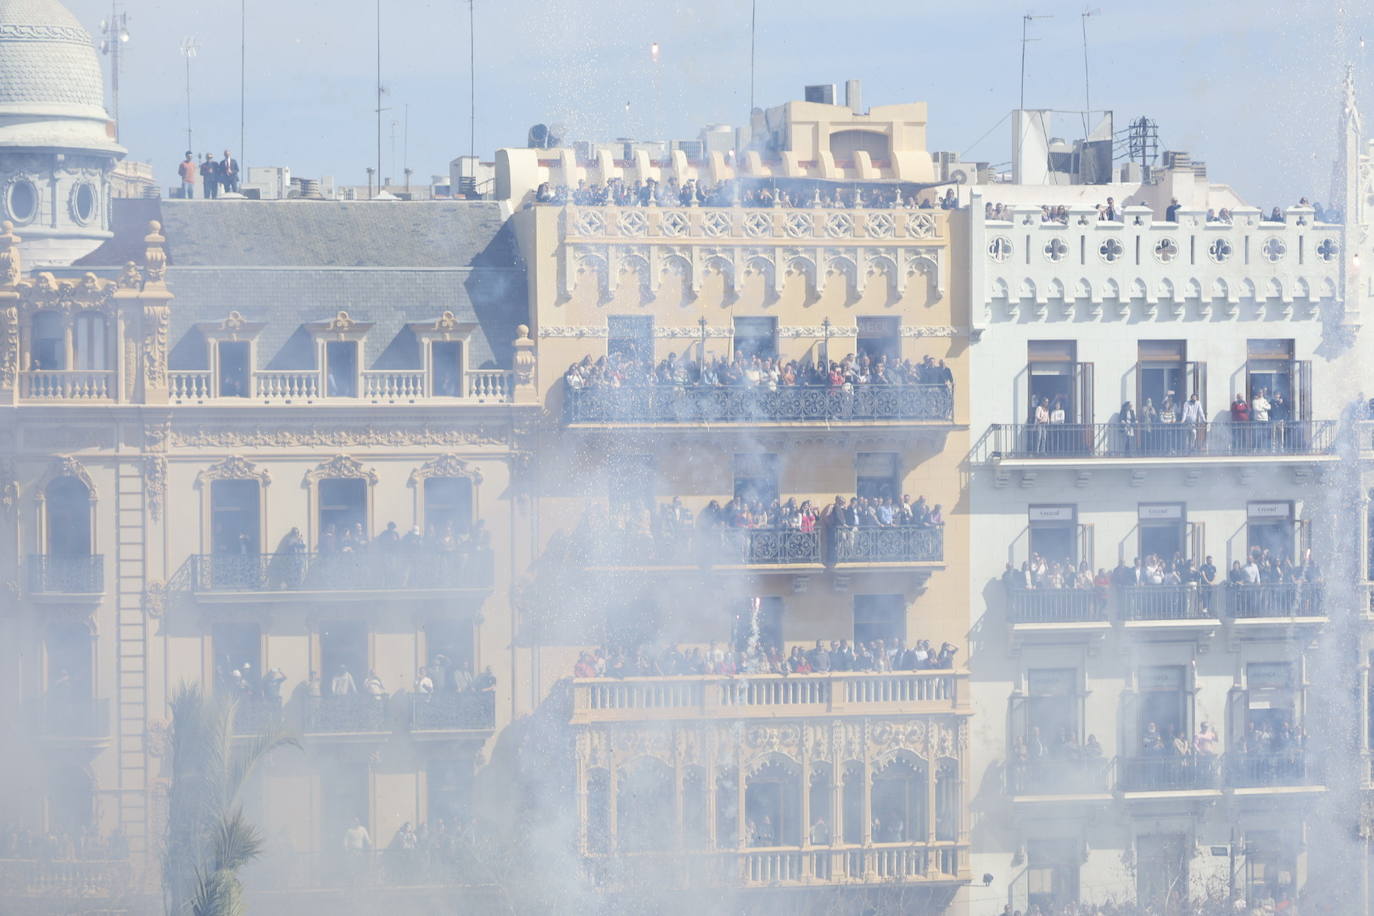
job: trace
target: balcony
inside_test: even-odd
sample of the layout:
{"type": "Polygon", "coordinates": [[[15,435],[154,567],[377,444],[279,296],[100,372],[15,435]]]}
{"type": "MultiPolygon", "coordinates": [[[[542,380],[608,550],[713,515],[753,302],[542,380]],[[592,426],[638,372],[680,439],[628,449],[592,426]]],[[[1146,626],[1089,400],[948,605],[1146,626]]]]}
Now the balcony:
{"type": "Polygon", "coordinates": [[[487,732],[495,728],[495,694],[489,691],[474,692],[466,691],[428,694],[413,694],[409,695],[410,709],[409,725],[412,733],[427,732],[477,731],[487,732]]]}
{"type": "Polygon", "coordinates": [[[8,912],[86,912],[100,900],[116,902],[134,890],[134,871],[129,860],[38,859],[0,858],[0,901],[8,912]],[[45,904],[18,902],[33,898],[45,900],[45,904]]]}
{"type": "Polygon", "coordinates": [[[1116,588],[1115,595],[1120,618],[1127,625],[1134,623],[1149,624],[1172,621],[1217,621],[1216,608],[1220,603],[1220,589],[1215,586],[1176,585],[1146,586],[1116,588]]]}
{"type": "Polygon", "coordinates": [[[1242,625],[1252,622],[1282,622],[1294,620],[1310,620],[1319,621],[1325,618],[1325,589],[1322,583],[1303,582],[1282,584],[1230,585],[1225,590],[1227,616],[1242,625]]]}
{"type": "MultiPolygon", "coordinates": [[[[644,885],[647,880],[657,886],[693,888],[876,885],[950,884],[969,881],[969,844],[953,842],[926,843],[877,843],[867,846],[847,844],[819,847],[773,847],[742,850],[725,850],[628,853],[587,856],[586,865],[590,881],[602,890],[644,885]]],[[[942,903],[930,911],[943,910],[942,903]]]]}
{"type": "Polygon", "coordinates": [[[1006,774],[1008,793],[1013,796],[1026,797],[1054,796],[1059,797],[1078,797],[1096,800],[1106,800],[1110,798],[1108,787],[1109,765],[1103,758],[1054,757],[1028,761],[1013,761],[1008,764],[1006,774]]]}
{"type": "Polygon", "coordinates": [[[1013,625],[1064,624],[1088,624],[1109,626],[1107,613],[1108,605],[1107,593],[1101,589],[1027,589],[1017,588],[1008,591],[1009,616],[1013,625]]]}
{"type": "Polygon", "coordinates": [[[1125,793],[1165,793],[1218,791],[1220,787],[1221,757],[1195,754],[1186,756],[1164,756],[1124,757],[1116,759],[1116,789],[1125,793]]]}
{"type": "Polygon", "coordinates": [[[285,726],[285,712],[280,700],[254,699],[247,699],[238,701],[235,707],[234,722],[234,735],[239,736],[254,736],[270,730],[285,726]]]}
{"type": "Polygon", "coordinates": [[[360,373],[359,397],[334,397],[328,395],[323,373],[313,370],[258,370],[253,372],[250,383],[251,397],[230,395],[219,389],[210,370],[168,372],[169,396],[173,404],[223,403],[310,404],[317,402],[351,404],[362,402],[380,404],[436,402],[469,404],[508,403],[512,400],[513,371],[496,369],[466,370],[454,390],[435,390],[431,373],[421,370],[366,370],[360,373]]]}
{"type": "Polygon", "coordinates": [[[847,391],[838,388],[801,386],[769,389],[714,386],[647,386],[564,388],[564,424],[573,427],[628,426],[656,426],[875,423],[907,422],[934,425],[953,425],[953,388],[943,384],[913,384],[894,386],[866,386],[847,391]]]}
{"type": "Polygon", "coordinates": [[[77,595],[98,596],[104,592],[104,572],[103,555],[78,555],[74,556],[46,554],[28,557],[29,574],[28,587],[30,595],[59,596],[77,595]]]}
{"type": "Polygon", "coordinates": [[[21,399],[47,401],[104,401],[113,400],[115,396],[116,373],[108,370],[26,370],[19,373],[21,399]]]}
{"type": "Polygon", "coordinates": [[[493,553],[487,549],[462,552],[411,553],[399,550],[334,553],[216,554],[192,556],[189,560],[189,588],[193,593],[206,598],[253,596],[258,601],[275,595],[289,601],[303,593],[359,593],[360,599],[377,592],[393,593],[478,592],[489,590],[493,584],[493,553]]]}
{"type": "Polygon", "coordinates": [[[1291,421],[1283,423],[1210,423],[1198,425],[1172,424],[1138,429],[1130,435],[1120,423],[1082,424],[993,424],[974,448],[973,463],[1006,465],[1010,462],[1070,464],[1090,462],[1099,467],[1105,460],[1133,466],[1161,461],[1233,462],[1239,460],[1258,462],[1284,458],[1307,459],[1334,458],[1336,424],[1332,421],[1291,421]]]}
{"type": "Polygon", "coordinates": [[[824,535],[819,527],[809,532],[790,527],[685,529],[649,537],[617,531],[594,531],[587,534],[581,548],[583,562],[591,568],[623,568],[647,566],[716,568],[721,567],[749,567],[757,571],[775,570],[796,572],[804,568],[821,568],[823,564],[851,567],[891,565],[943,564],[943,526],[866,526],[838,529],[824,535]]]}
{"type": "Polygon", "coordinates": [[[1322,785],[1323,774],[1320,760],[1300,748],[1288,751],[1260,754],[1227,754],[1225,761],[1225,778],[1227,786],[1234,789],[1264,789],[1280,787],[1317,787],[1322,785]]]}
{"type": "Polygon", "coordinates": [[[107,743],[111,736],[109,699],[99,699],[63,698],[50,695],[30,702],[28,706],[29,721],[32,733],[42,740],[82,743],[107,743]]]}
{"type": "Polygon", "coordinates": [[[748,719],[799,716],[968,713],[967,673],[931,670],[925,671],[881,673],[833,672],[826,674],[718,676],[681,676],[613,678],[577,678],[572,681],[574,724],[610,722],[720,718],[748,719]]]}
{"type": "Polygon", "coordinates": [[[310,697],[305,710],[304,732],[311,735],[378,734],[392,731],[387,719],[388,699],[361,695],[310,697]]]}

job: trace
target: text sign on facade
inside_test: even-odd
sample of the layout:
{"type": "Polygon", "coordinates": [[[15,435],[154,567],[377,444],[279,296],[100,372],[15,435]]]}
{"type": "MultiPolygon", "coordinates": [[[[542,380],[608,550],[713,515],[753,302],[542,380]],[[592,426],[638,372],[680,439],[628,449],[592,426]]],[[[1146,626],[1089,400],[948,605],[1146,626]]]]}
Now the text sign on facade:
{"type": "Polygon", "coordinates": [[[1138,508],[1138,518],[1143,521],[1150,520],[1181,520],[1183,516],[1183,506],[1179,504],[1140,504],[1138,508]]]}
{"type": "Polygon", "coordinates": [[[1285,502],[1253,502],[1248,504],[1248,518],[1253,519],[1287,519],[1291,517],[1291,503],[1285,502]]]}
{"type": "Polygon", "coordinates": [[[1074,506],[1031,506],[1028,511],[1030,522],[1071,522],[1074,518],[1074,506]]]}

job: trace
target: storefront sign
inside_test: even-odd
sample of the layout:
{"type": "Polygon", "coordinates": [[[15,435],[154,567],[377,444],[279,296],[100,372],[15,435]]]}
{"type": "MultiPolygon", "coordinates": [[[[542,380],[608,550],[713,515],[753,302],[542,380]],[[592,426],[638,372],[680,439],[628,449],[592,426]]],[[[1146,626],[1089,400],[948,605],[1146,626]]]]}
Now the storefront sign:
{"type": "Polygon", "coordinates": [[[1253,519],[1290,519],[1292,511],[1292,504],[1287,502],[1253,502],[1248,504],[1248,518],[1253,519]]]}
{"type": "Polygon", "coordinates": [[[1030,522],[1070,522],[1074,520],[1075,510],[1073,506],[1030,506],[1028,512],[1030,522]]]}

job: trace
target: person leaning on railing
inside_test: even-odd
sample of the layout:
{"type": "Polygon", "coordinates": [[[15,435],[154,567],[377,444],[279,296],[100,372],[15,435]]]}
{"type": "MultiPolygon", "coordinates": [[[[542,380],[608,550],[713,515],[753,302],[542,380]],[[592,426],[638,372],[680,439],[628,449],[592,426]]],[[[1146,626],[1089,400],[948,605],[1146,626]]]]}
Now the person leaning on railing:
{"type": "Polygon", "coordinates": [[[946,641],[936,650],[928,640],[920,639],[909,645],[903,639],[863,641],[852,645],[846,640],[831,641],[828,649],[820,639],[809,650],[797,644],[785,655],[781,646],[755,643],[743,649],[725,648],[713,642],[704,650],[697,647],[681,648],[673,644],[657,652],[650,646],[641,646],[635,649],[605,648],[581,652],[572,670],[576,678],[611,678],[695,675],[731,676],[753,674],[795,675],[853,671],[862,672],[938,670],[951,670],[959,648],[946,641]]]}

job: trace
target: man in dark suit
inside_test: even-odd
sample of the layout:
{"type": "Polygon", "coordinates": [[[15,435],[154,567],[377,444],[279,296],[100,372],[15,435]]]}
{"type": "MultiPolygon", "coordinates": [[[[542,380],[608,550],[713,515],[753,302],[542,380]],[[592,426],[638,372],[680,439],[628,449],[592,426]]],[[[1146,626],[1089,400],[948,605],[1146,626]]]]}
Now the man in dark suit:
{"type": "Polygon", "coordinates": [[[225,150],[223,160],[219,163],[220,183],[225,193],[239,193],[239,164],[231,155],[230,150],[225,150]]]}
{"type": "Polygon", "coordinates": [[[200,166],[200,172],[202,179],[204,199],[213,199],[217,197],[220,180],[219,173],[219,165],[213,158],[212,154],[206,153],[203,161],[200,166]]]}

